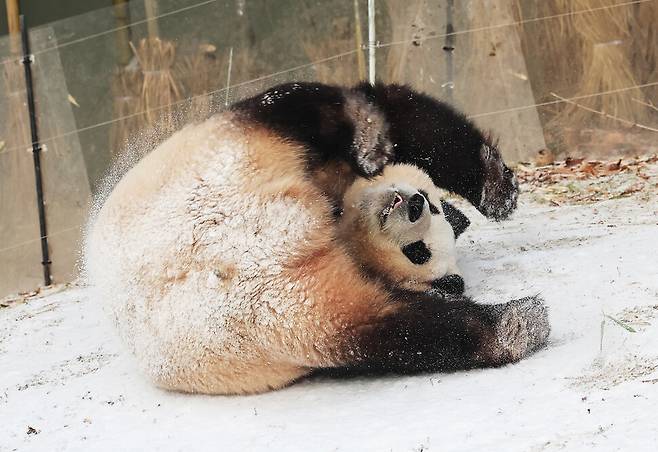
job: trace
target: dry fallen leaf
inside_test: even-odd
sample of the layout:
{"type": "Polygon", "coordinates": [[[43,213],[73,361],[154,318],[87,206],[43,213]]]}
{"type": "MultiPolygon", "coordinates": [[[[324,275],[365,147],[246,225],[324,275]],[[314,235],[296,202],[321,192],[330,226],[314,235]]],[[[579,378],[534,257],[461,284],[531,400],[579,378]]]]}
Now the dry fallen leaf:
{"type": "Polygon", "coordinates": [[[569,168],[561,167],[557,167],[550,171],[554,174],[571,174],[574,172],[569,168]]]}
{"type": "Polygon", "coordinates": [[[199,49],[203,52],[209,54],[215,53],[217,49],[215,45],[208,43],[203,43],[199,45],[199,49]]]}
{"type": "Polygon", "coordinates": [[[542,149],[537,152],[537,156],[535,158],[535,162],[537,166],[545,166],[550,165],[554,163],[554,155],[551,150],[547,149],[542,149]]]}
{"type": "Polygon", "coordinates": [[[570,167],[576,166],[581,164],[584,160],[584,158],[577,158],[567,157],[565,161],[565,166],[570,167]]]}
{"type": "Polygon", "coordinates": [[[606,167],[608,170],[612,171],[616,171],[620,169],[621,167],[622,158],[621,160],[620,158],[617,162],[608,164],[606,167]]]}
{"type": "Polygon", "coordinates": [[[551,165],[539,166],[525,163],[516,167],[517,176],[520,182],[524,184],[523,190],[533,194],[534,199],[554,205],[588,203],[634,195],[644,197],[656,194],[658,170],[654,165],[658,162],[658,156],[651,157],[619,159],[612,161],[600,161],[594,160],[588,161],[578,158],[570,158],[562,162],[555,162],[551,165]]]}
{"type": "Polygon", "coordinates": [[[581,165],[580,164],[579,170],[583,172],[587,173],[593,176],[595,176],[597,172],[596,169],[599,166],[600,162],[593,161],[589,161],[585,163],[581,165]]]}
{"type": "Polygon", "coordinates": [[[70,94],[68,94],[68,98],[67,96],[69,102],[79,108],[80,106],[75,98],[70,94]]]}

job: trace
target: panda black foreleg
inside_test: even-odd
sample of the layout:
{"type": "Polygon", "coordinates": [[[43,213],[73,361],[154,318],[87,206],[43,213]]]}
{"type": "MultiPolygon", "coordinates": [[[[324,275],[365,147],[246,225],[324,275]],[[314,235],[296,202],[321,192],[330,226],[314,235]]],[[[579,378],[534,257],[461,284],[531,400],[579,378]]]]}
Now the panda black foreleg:
{"type": "Polygon", "coordinates": [[[402,296],[400,308],[373,324],[360,327],[353,337],[358,353],[358,362],[346,367],[366,372],[416,373],[420,372],[453,370],[502,365],[519,360],[544,344],[550,331],[546,308],[538,297],[529,297],[496,305],[479,305],[464,297],[447,297],[440,301],[431,296],[416,293],[402,296]],[[403,300],[411,296],[414,300],[403,300]]]}
{"type": "Polygon", "coordinates": [[[251,98],[245,99],[233,105],[231,109],[240,118],[248,123],[276,132],[283,137],[303,145],[304,157],[311,171],[324,167],[331,162],[347,162],[357,174],[368,177],[379,173],[388,162],[393,153],[392,144],[388,135],[388,126],[383,113],[363,96],[347,95],[342,87],[309,82],[295,82],[275,86],[251,98]]]}
{"type": "Polygon", "coordinates": [[[438,291],[443,294],[456,295],[460,295],[464,293],[465,288],[465,284],[463,279],[460,275],[454,274],[450,274],[435,280],[431,283],[433,289],[438,291]]]}

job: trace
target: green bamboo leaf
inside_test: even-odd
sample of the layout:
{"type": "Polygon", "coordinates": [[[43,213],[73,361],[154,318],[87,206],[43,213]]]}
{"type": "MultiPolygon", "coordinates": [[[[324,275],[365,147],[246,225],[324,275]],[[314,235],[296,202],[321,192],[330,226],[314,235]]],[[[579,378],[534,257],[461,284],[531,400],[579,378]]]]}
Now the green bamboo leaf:
{"type": "Polygon", "coordinates": [[[605,314],[605,316],[623,328],[632,333],[636,333],[636,330],[630,326],[623,322],[607,314],[605,314]]]}

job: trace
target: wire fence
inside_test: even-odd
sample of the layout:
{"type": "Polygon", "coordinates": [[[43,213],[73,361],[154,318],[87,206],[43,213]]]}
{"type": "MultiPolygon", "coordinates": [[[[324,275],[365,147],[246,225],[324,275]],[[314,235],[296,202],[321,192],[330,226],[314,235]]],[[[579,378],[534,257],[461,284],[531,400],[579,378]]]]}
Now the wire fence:
{"type": "MultiPolygon", "coordinates": [[[[217,3],[219,0],[208,0],[175,9],[171,11],[140,20],[137,20],[125,25],[120,26],[69,41],[53,46],[41,49],[32,53],[35,56],[48,52],[57,50],[87,41],[93,39],[115,33],[119,31],[129,29],[133,27],[155,21],[159,19],[187,12],[206,5],[217,3]]],[[[0,64],[5,64],[17,61],[14,59],[8,58],[0,62],[0,64]]]]}
{"type": "MultiPolygon", "coordinates": [[[[368,44],[364,44],[361,49],[354,49],[329,56],[307,63],[298,65],[282,70],[270,73],[228,86],[185,98],[175,102],[97,123],[62,133],[58,135],[43,138],[41,143],[47,143],[65,137],[126,120],[151,112],[155,112],[182,105],[198,98],[220,94],[234,89],[281,76],[356,54],[358,51],[368,49],[368,44]]],[[[413,44],[423,41],[443,39],[449,36],[455,36],[473,33],[478,33],[505,28],[572,17],[604,10],[612,10],[650,2],[656,2],[656,0],[634,0],[545,16],[524,19],[516,21],[462,30],[430,36],[383,43],[377,42],[374,45],[376,49],[413,44]]],[[[651,87],[658,85],[658,80],[616,89],[584,94],[567,98],[529,104],[512,108],[485,112],[470,115],[471,119],[508,113],[564,103],[572,101],[619,93],[635,89],[651,87]]],[[[162,18],[180,14],[210,4],[217,3],[218,0],[206,0],[146,19],[135,21],[126,26],[117,27],[36,51],[32,53],[35,57],[44,53],[57,50],[116,32],[162,18]]],[[[11,152],[31,149],[31,141],[24,144],[0,150],[0,155],[11,152]]],[[[17,59],[5,59],[2,64],[9,63],[17,59]]]]}
{"type": "MultiPolygon", "coordinates": [[[[473,28],[425,37],[401,40],[383,43],[375,42],[374,47],[382,48],[421,41],[439,39],[451,36],[488,31],[496,29],[523,25],[532,23],[565,18],[601,11],[627,7],[639,4],[652,2],[656,0],[632,0],[623,2],[605,5],[538,17],[524,19],[516,21],[473,28]]],[[[128,24],[79,38],[33,52],[34,56],[64,48],[76,44],[127,29],[163,18],[183,13],[201,7],[219,2],[217,0],[207,0],[147,18],[134,21],[128,24]]],[[[14,58],[8,58],[0,61],[0,65],[15,62],[14,58]]],[[[326,58],[332,59],[345,55],[334,55],[326,58]]],[[[364,44],[362,48],[366,49],[370,45],[364,44]]]]}
{"type": "MultiPolygon", "coordinates": [[[[40,140],[43,145],[55,140],[116,123],[152,112],[156,112],[184,104],[196,99],[223,93],[244,86],[279,76],[302,69],[309,68],[325,62],[335,60],[356,53],[356,51],[350,51],[330,57],[263,76],[187,98],[155,108],[141,111],[66,132],[40,140]]],[[[499,115],[569,102],[625,92],[638,89],[658,86],[658,80],[652,82],[611,90],[575,96],[567,98],[530,104],[511,108],[469,115],[470,120],[493,115],[499,115]]],[[[31,152],[31,141],[24,144],[1,150],[0,155],[21,150],[31,152]]]]}
{"type": "MultiPolygon", "coordinates": [[[[657,132],[655,112],[650,111],[655,101],[645,95],[658,87],[658,73],[655,69],[641,79],[628,78],[628,83],[582,85],[588,90],[569,89],[575,70],[566,70],[547,81],[540,68],[532,72],[532,39],[518,36],[525,32],[528,36],[543,27],[564,33],[563,46],[578,37],[579,19],[601,17],[616,24],[619,18],[635,14],[640,7],[654,7],[658,12],[658,0],[612,1],[608,4],[552,13],[540,1],[530,17],[492,14],[490,23],[483,24],[464,11],[460,20],[448,27],[442,14],[443,0],[417,0],[419,14],[409,14],[394,0],[378,0],[376,8],[378,40],[354,40],[353,36],[368,28],[365,0],[358,0],[353,3],[361,12],[361,23],[348,15],[352,1],[334,1],[340,12],[325,14],[331,8],[318,4],[314,10],[303,0],[292,0],[305,7],[299,15],[307,24],[329,22],[341,25],[345,20],[350,34],[336,47],[318,45],[318,30],[311,30],[313,51],[308,50],[307,42],[302,42],[303,55],[298,55],[280,69],[264,71],[232,82],[231,70],[252,62],[254,67],[272,55],[257,55],[250,59],[239,60],[239,47],[227,44],[217,52],[227,74],[224,82],[217,80],[214,87],[168,102],[119,114],[78,127],[66,127],[59,123],[48,129],[40,141],[46,147],[63,139],[75,139],[87,132],[114,126],[148,115],[164,113],[187,106],[194,106],[196,101],[224,96],[221,107],[229,103],[229,94],[242,90],[231,100],[237,100],[251,89],[260,90],[276,82],[289,81],[299,77],[316,78],[324,73],[327,82],[341,82],[332,70],[339,65],[352,75],[357,72],[357,61],[373,49],[377,57],[377,76],[384,81],[419,84],[432,94],[440,95],[448,89],[462,90],[454,102],[468,112],[470,118],[481,124],[499,126],[517,120],[522,123],[516,128],[507,126],[509,135],[520,135],[515,141],[533,141],[534,149],[544,142],[553,123],[545,118],[549,108],[558,107],[571,114],[567,108],[586,101],[590,110],[604,109],[596,102],[630,93],[644,93],[635,104],[651,112],[639,119],[625,116],[616,109],[605,113],[629,125],[639,125],[646,132],[657,132]],[[442,57],[454,55],[462,72],[454,81],[443,78],[442,57]],[[491,95],[486,87],[488,70],[494,71],[498,79],[491,83],[501,91],[491,95]],[[460,53],[454,53],[442,45],[449,38],[458,38],[460,53]],[[506,60],[500,59],[493,66],[490,62],[506,45],[506,60]],[[552,89],[531,86],[537,78],[552,89]],[[532,140],[519,131],[532,128],[532,140]],[[435,5],[434,9],[422,9],[421,5],[435,5]],[[424,61],[420,68],[413,67],[417,61],[424,61]],[[321,17],[313,11],[324,12],[321,17]],[[480,87],[473,93],[472,86],[480,87]]],[[[37,67],[43,65],[46,58],[65,50],[80,49],[80,60],[92,57],[84,53],[89,43],[160,20],[186,18],[190,20],[210,14],[212,7],[228,8],[219,0],[207,0],[173,8],[168,11],[72,39],[52,44],[46,38],[32,53],[37,67]]],[[[43,237],[16,240],[3,231],[0,217],[0,256],[8,253],[15,257],[21,249],[37,244],[43,237]]],[[[52,238],[71,236],[78,242],[85,221],[83,216],[79,221],[61,220],[45,237],[52,238]]],[[[29,138],[7,147],[0,136],[0,159],[33,148],[29,138]]],[[[106,147],[92,147],[82,151],[87,161],[93,161],[93,153],[108,152],[106,147]]],[[[291,40],[284,30],[262,39],[278,39],[281,47],[291,40]]],[[[13,56],[0,61],[0,67],[5,68],[18,64],[18,59],[13,56]]],[[[172,40],[182,46],[196,40],[180,35],[172,40]]],[[[472,10],[486,3],[479,0],[467,0],[472,10]]],[[[323,38],[331,41],[333,30],[325,28],[323,38]]],[[[637,47],[638,39],[626,34],[626,41],[637,47]]],[[[583,55],[578,60],[578,70],[586,70],[583,55]]],[[[22,95],[21,89],[6,93],[6,97],[22,95]]],[[[516,3],[509,0],[498,0],[499,5],[516,3]]],[[[303,41],[303,31],[293,39],[303,41]]],[[[68,123],[77,126],[84,118],[68,123]]],[[[69,101],[74,105],[78,102],[69,95],[69,101]]],[[[242,48],[254,44],[238,43],[242,48]]],[[[656,27],[643,21],[644,27],[656,27]]],[[[635,26],[633,33],[643,32],[635,26]]],[[[108,8],[103,14],[113,14],[108,8]]],[[[69,253],[76,252],[70,245],[69,253]]]]}

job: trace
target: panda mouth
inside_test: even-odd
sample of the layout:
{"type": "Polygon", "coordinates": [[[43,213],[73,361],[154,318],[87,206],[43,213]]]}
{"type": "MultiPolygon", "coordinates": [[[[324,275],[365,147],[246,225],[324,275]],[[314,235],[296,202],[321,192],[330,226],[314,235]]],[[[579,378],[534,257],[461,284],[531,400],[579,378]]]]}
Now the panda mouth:
{"type": "Polygon", "coordinates": [[[403,204],[404,200],[401,195],[397,192],[395,192],[393,198],[389,204],[381,211],[380,216],[380,224],[383,226],[388,218],[392,212],[403,204]]]}

